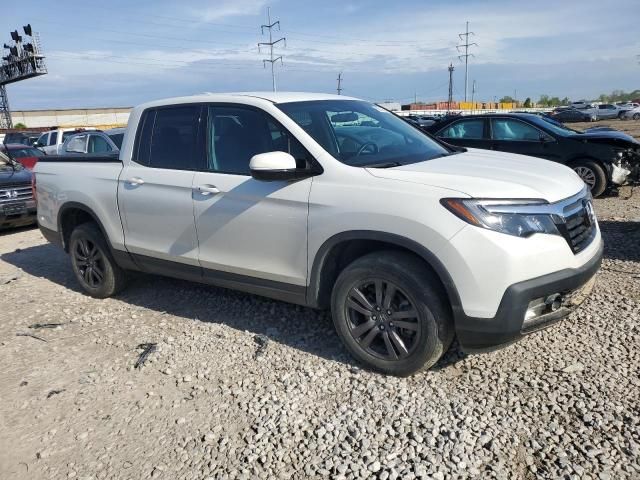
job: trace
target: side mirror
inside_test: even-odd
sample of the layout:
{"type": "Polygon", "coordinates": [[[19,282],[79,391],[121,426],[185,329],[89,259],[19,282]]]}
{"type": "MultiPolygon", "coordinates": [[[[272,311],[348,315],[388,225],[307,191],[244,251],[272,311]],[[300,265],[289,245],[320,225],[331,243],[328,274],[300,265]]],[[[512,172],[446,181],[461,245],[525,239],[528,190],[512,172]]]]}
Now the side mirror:
{"type": "Polygon", "coordinates": [[[268,181],[283,180],[289,180],[297,178],[299,174],[296,167],[296,162],[295,158],[286,152],[276,151],[254,155],[250,161],[250,169],[252,177],[258,180],[268,181]]]}

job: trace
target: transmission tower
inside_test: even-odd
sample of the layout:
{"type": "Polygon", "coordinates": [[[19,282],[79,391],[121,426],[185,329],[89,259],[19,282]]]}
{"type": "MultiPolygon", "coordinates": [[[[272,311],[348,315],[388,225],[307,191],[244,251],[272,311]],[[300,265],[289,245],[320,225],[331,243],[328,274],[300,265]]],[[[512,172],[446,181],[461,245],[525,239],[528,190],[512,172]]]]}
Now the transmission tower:
{"type": "Polygon", "coordinates": [[[464,98],[465,102],[467,101],[468,81],[468,59],[471,55],[472,58],[474,55],[469,53],[469,47],[474,46],[478,44],[469,42],[469,35],[475,35],[474,32],[469,32],[469,23],[467,20],[466,25],[466,29],[465,33],[459,34],[460,40],[465,43],[456,46],[459,53],[463,48],[465,53],[458,56],[461,61],[464,57],[465,67],[465,81],[464,98]]]}
{"type": "Polygon", "coordinates": [[[337,80],[337,94],[340,96],[343,89],[341,86],[342,82],[342,73],[341,71],[338,75],[337,80]]]}
{"type": "Polygon", "coordinates": [[[449,114],[451,107],[453,96],[453,76],[454,68],[452,64],[453,63],[451,63],[448,68],[449,74],[449,79],[448,100],[448,107],[447,109],[449,114]]]}
{"type": "Polygon", "coordinates": [[[272,30],[277,26],[279,32],[280,29],[280,21],[271,22],[270,11],[270,6],[267,9],[267,25],[261,25],[261,31],[263,35],[266,28],[269,33],[269,42],[262,42],[258,43],[258,49],[260,53],[260,46],[265,46],[269,47],[269,59],[263,59],[263,64],[266,68],[266,63],[271,63],[272,88],[273,92],[276,92],[276,83],[274,65],[278,60],[282,63],[282,56],[274,57],[274,46],[280,42],[283,42],[286,47],[286,38],[284,37],[274,41],[272,35],[272,30]]]}
{"type": "Polygon", "coordinates": [[[12,128],[12,121],[10,112],[10,108],[6,89],[5,85],[0,85],[0,129],[8,129],[12,128]]]}

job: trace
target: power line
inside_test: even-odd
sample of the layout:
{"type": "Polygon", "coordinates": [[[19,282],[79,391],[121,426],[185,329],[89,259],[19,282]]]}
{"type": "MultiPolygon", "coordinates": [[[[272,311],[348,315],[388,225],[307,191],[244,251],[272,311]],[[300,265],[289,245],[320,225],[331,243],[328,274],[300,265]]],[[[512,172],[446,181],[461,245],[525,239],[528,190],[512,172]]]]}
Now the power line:
{"type": "Polygon", "coordinates": [[[263,64],[265,67],[267,62],[271,64],[272,88],[273,92],[276,92],[276,84],[274,67],[274,63],[280,60],[282,65],[282,56],[274,57],[274,46],[280,42],[284,42],[286,48],[286,37],[282,37],[274,41],[272,37],[272,30],[277,26],[280,31],[280,21],[271,22],[270,7],[267,7],[267,25],[261,25],[261,31],[264,35],[264,28],[268,29],[269,35],[269,42],[262,42],[258,43],[258,49],[260,52],[260,46],[268,46],[270,53],[270,59],[263,59],[263,64]]]}
{"type": "Polygon", "coordinates": [[[337,80],[337,94],[340,95],[343,89],[341,86],[342,80],[342,73],[341,71],[338,75],[337,80]]]}
{"type": "Polygon", "coordinates": [[[461,48],[463,48],[465,53],[458,56],[461,61],[464,57],[465,67],[465,81],[464,98],[465,102],[467,101],[468,79],[468,60],[469,56],[474,56],[473,54],[469,54],[469,47],[474,46],[478,44],[469,42],[469,35],[474,35],[475,37],[475,32],[469,32],[469,23],[467,20],[466,25],[466,32],[459,34],[460,40],[465,42],[464,43],[456,46],[459,53],[461,48]]]}

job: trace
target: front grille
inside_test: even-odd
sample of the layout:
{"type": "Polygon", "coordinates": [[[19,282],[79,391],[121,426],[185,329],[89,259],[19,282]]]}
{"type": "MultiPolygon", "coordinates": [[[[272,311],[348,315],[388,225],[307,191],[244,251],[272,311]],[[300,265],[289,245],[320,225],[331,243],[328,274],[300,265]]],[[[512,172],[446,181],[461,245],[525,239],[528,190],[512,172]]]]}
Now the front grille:
{"type": "Polygon", "coordinates": [[[596,222],[590,198],[585,195],[564,206],[562,213],[554,215],[554,221],[559,231],[571,248],[573,253],[576,254],[585,249],[595,237],[596,233],[596,222]]]}
{"type": "Polygon", "coordinates": [[[25,201],[33,199],[32,192],[32,188],[30,184],[19,184],[17,185],[2,185],[0,188],[0,204],[5,204],[9,203],[25,201]]]}

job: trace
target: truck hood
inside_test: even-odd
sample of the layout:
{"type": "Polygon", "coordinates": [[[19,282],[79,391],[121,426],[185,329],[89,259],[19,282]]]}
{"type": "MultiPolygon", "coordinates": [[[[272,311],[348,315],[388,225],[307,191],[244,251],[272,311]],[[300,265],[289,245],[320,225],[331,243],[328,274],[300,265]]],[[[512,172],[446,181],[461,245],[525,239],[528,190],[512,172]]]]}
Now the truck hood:
{"type": "Polygon", "coordinates": [[[500,152],[476,149],[469,149],[465,152],[417,163],[390,168],[368,168],[369,173],[377,177],[450,189],[477,198],[521,198],[542,199],[553,202],[569,197],[579,192],[584,186],[583,181],[569,168],[561,164],[532,157],[500,152]]]}
{"type": "Polygon", "coordinates": [[[21,167],[16,167],[15,171],[9,166],[7,166],[0,164],[0,188],[6,185],[21,183],[27,183],[31,182],[31,174],[29,170],[21,167]]]}

